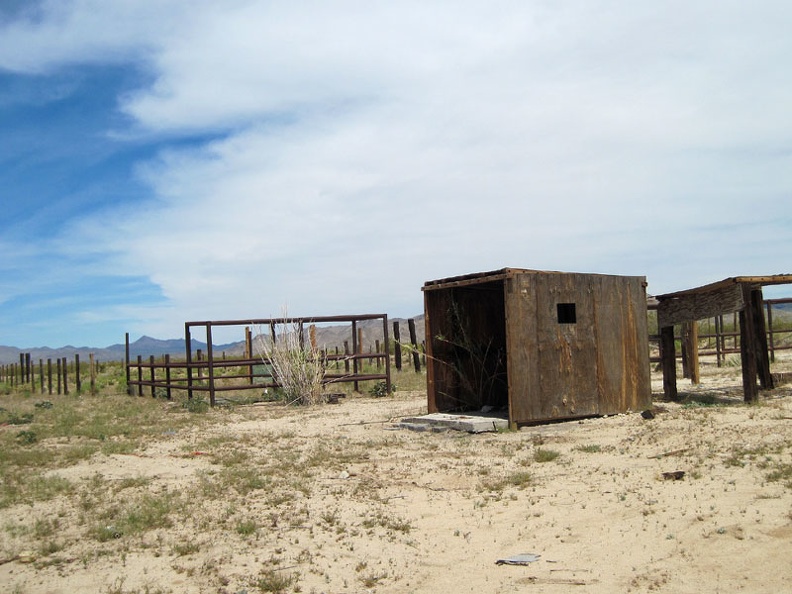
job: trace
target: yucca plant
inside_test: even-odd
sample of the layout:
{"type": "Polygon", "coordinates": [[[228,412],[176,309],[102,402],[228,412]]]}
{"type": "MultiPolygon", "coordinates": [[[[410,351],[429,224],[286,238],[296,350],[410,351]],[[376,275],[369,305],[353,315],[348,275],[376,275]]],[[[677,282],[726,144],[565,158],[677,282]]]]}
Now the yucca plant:
{"type": "Polygon", "coordinates": [[[304,344],[300,324],[292,321],[284,323],[284,328],[280,334],[276,335],[275,340],[269,340],[260,331],[256,341],[263,361],[271,366],[275,382],[280,386],[286,404],[313,405],[324,402],[322,390],[325,373],[325,362],[319,349],[310,344],[304,344]]]}

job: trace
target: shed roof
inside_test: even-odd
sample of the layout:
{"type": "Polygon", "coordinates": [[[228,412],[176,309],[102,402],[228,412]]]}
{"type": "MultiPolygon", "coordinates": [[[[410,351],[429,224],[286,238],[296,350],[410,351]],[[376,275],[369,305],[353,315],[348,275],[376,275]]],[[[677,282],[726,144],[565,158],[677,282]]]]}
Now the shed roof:
{"type": "Polygon", "coordinates": [[[608,276],[611,277],[615,275],[609,275],[597,273],[579,273],[530,269],[509,267],[491,271],[467,274],[429,281],[424,282],[423,291],[450,288],[484,283],[503,280],[521,274],[533,274],[540,275],[544,274],[565,275],[608,276]]]}
{"type": "Polygon", "coordinates": [[[777,275],[754,276],[740,276],[730,277],[723,280],[693,288],[665,294],[657,295],[656,298],[661,301],[675,298],[721,290],[732,286],[736,284],[748,284],[758,286],[762,286],[784,284],[792,284],[792,274],[775,274],[777,275]]]}

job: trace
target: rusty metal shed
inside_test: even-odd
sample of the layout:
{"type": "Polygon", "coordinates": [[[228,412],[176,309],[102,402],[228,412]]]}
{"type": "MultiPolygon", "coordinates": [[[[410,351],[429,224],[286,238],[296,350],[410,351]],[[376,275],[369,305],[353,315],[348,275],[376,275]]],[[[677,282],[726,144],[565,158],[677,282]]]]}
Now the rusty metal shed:
{"type": "Polygon", "coordinates": [[[643,410],[651,404],[645,277],[638,277],[542,271],[513,268],[429,281],[424,284],[428,406],[429,412],[470,411],[488,407],[506,411],[511,425],[643,410]]]}
{"type": "Polygon", "coordinates": [[[694,288],[658,296],[658,326],[660,330],[664,391],[665,396],[670,399],[677,399],[674,325],[694,322],[698,320],[727,313],[739,312],[740,346],[744,398],[747,403],[758,399],[757,376],[763,389],[773,389],[774,383],[770,368],[764,311],[762,286],[792,284],[792,274],[779,274],[764,276],[746,276],[730,277],[724,280],[694,288]]]}

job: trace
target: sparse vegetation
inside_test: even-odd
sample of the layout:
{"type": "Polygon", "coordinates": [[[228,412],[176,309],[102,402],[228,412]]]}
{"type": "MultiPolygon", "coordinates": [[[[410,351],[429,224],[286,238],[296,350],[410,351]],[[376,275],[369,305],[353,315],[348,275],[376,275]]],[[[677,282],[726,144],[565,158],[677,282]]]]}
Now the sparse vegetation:
{"type": "MultiPolygon", "coordinates": [[[[250,406],[230,405],[193,414],[179,395],[172,401],[117,393],[118,386],[97,395],[54,396],[46,401],[15,391],[0,397],[3,417],[31,415],[30,423],[0,426],[0,557],[15,571],[8,591],[31,592],[30,576],[70,589],[80,575],[115,572],[86,590],[121,594],[158,593],[199,588],[221,592],[302,592],[417,589],[433,572],[450,568],[442,555],[427,563],[434,550],[456,551],[465,560],[508,535],[516,543],[562,542],[574,553],[575,547],[592,546],[602,516],[622,539],[635,532],[650,548],[685,559],[693,538],[751,538],[760,533],[757,546],[785,531],[789,515],[779,505],[792,487],[792,439],[784,432],[790,412],[786,399],[771,400],[757,408],[732,403],[715,391],[720,407],[667,405],[668,410],[651,422],[628,416],[485,435],[392,431],[391,421],[425,411],[424,375],[408,369],[395,375],[402,391],[387,399],[358,398],[350,392],[340,405],[310,409],[260,402],[250,406]],[[647,479],[684,469],[685,481],[647,479]],[[730,504],[724,513],[719,496],[727,492],[730,504]]],[[[496,574],[488,575],[494,585],[506,585],[496,574]]]]}
{"type": "Polygon", "coordinates": [[[536,448],[533,455],[534,462],[541,463],[550,462],[556,460],[561,455],[560,452],[554,450],[541,448],[536,448]]]}
{"type": "MultiPolygon", "coordinates": [[[[280,391],[286,404],[313,405],[323,402],[323,384],[326,364],[319,349],[304,340],[300,323],[289,324],[274,340],[266,341],[264,333],[260,332],[256,341],[262,358],[265,364],[271,365],[274,378],[280,387],[280,391]]],[[[288,317],[284,311],[284,320],[288,317]]]]}

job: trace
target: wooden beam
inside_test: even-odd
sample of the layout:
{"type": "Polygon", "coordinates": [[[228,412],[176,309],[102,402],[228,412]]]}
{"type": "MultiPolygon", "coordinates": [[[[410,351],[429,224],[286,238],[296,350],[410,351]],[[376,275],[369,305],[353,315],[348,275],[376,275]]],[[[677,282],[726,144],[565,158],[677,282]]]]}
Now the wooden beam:
{"type": "Polygon", "coordinates": [[[721,288],[705,292],[688,294],[667,298],[659,298],[658,311],[658,324],[662,327],[713,317],[719,314],[742,310],[745,305],[742,286],[738,284],[730,284],[721,288]]]}

